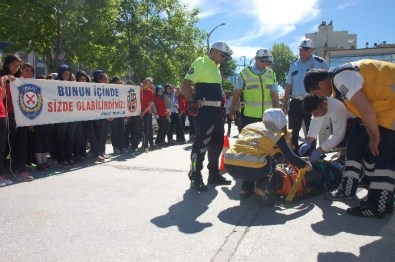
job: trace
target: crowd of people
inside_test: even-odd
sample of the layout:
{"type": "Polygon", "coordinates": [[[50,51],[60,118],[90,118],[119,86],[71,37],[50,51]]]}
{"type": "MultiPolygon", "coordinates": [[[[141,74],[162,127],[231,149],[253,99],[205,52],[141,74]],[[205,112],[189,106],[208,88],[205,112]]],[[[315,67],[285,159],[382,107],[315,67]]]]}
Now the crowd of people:
{"type": "MultiPolygon", "coordinates": [[[[180,87],[174,86],[169,83],[162,85],[154,85],[153,77],[146,77],[140,85],[140,92],[141,114],[136,116],[71,122],[22,127],[16,127],[14,111],[10,89],[10,83],[17,78],[26,79],[45,79],[49,80],[124,84],[119,77],[115,76],[110,79],[108,75],[101,70],[95,70],[90,77],[85,71],[79,70],[74,74],[71,67],[67,65],[61,65],[56,73],[36,76],[34,68],[31,64],[25,63],[15,54],[5,55],[1,71],[0,94],[3,98],[0,103],[0,186],[6,186],[18,181],[31,181],[35,179],[32,170],[44,171],[53,168],[49,163],[55,162],[56,166],[66,169],[72,168],[89,158],[98,163],[103,162],[110,158],[106,144],[109,133],[113,155],[126,154],[135,155],[161,147],[187,143],[185,134],[189,133],[189,141],[193,141],[195,137],[195,116],[188,113],[188,103],[180,87]],[[158,129],[155,137],[153,122],[157,124],[158,129]],[[190,126],[185,126],[187,118],[190,126]],[[55,161],[47,161],[49,157],[55,161]]],[[[225,115],[225,92],[224,94],[222,109],[225,115]]],[[[128,85],[136,85],[131,82],[127,82],[128,85]]]]}

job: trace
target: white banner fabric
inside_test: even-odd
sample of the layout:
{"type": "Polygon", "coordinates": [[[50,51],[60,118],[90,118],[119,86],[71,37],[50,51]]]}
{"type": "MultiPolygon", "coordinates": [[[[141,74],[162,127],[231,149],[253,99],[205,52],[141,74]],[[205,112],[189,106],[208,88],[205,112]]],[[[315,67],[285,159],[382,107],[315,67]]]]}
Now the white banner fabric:
{"type": "Polygon", "coordinates": [[[17,79],[11,82],[11,92],[17,126],[26,126],[79,121],[124,117],[139,115],[141,111],[140,94],[140,87],[128,85],[95,83],[49,80],[23,79],[17,79]]]}

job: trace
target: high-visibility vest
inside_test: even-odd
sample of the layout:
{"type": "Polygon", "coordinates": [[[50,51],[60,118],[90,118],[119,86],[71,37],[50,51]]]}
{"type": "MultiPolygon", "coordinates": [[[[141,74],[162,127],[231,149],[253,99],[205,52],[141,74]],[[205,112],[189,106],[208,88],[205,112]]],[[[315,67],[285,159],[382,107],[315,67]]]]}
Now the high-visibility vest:
{"type": "Polygon", "coordinates": [[[244,110],[243,115],[256,118],[262,118],[264,110],[274,107],[273,106],[272,98],[270,94],[271,88],[275,83],[275,78],[274,73],[272,69],[267,68],[263,74],[256,74],[252,72],[250,67],[246,67],[246,68],[242,70],[240,74],[244,81],[245,85],[243,90],[244,102],[244,110]]]}
{"type": "Polygon", "coordinates": [[[227,151],[224,156],[224,160],[225,164],[255,168],[265,167],[267,163],[267,157],[272,157],[281,151],[275,145],[282,135],[285,135],[281,132],[273,133],[267,130],[263,122],[252,123],[243,128],[237,140],[227,151]]]}

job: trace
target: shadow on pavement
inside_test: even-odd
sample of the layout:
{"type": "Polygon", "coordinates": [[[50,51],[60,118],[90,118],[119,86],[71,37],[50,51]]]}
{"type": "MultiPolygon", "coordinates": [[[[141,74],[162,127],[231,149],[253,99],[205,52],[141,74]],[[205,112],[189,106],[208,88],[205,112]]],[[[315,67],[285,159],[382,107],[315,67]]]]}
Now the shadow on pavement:
{"type": "Polygon", "coordinates": [[[310,203],[303,204],[305,203],[284,204],[278,201],[274,206],[268,207],[262,206],[258,200],[252,199],[240,201],[240,205],[228,208],[218,214],[219,220],[225,223],[234,225],[239,226],[258,226],[277,225],[284,224],[288,221],[298,218],[306,214],[314,208],[314,205],[310,203]],[[290,209],[292,208],[294,212],[286,214],[280,213],[286,209],[290,209]]]}
{"type": "Polygon", "coordinates": [[[213,226],[211,222],[204,223],[197,221],[197,218],[203,214],[207,210],[209,205],[216,196],[217,196],[218,192],[215,188],[210,188],[207,192],[200,193],[193,189],[189,189],[185,191],[182,201],[173,205],[169,207],[169,211],[167,214],[153,218],[151,221],[152,223],[161,228],[166,228],[172,226],[177,226],[180,231],[187,234],[192,234],[197,233],[203,231],[205,228],[213,226]]]}
{"type": "Polygon", "coordinates": [[[341,252],[335,252],[319,253],[317,259],[318,262],[346,261],[349,262],[374,261],[387,262],[394,261],[395,253],[394,246],[395,242],[394,237],[394,230],[389,230],[384,232],[384,234],[381,239],[375,241],[360,248],[360,254],[361,255],[357,256],[351,253],[341,252]]]}
{"type": "MultiPolygon", "coordinates": [[[[319,253],[317,261],[321,262],[332,261],[386,261],[394,261],[395,255],[395,228],[394,226],[395,222],[392,218],[392,214],[387,214],[384,219],[366,218],[354,217],[347,214],[345,210],[332,206],[332,202],[323,200],[319,203],[318,207],[323,211],[323,220],[311,225],[312,228],[316,233],[327,236],[333,236],[343,232],[357,235],[376,236],[381,237],[380,239],[361,247],[359,257],[352,253],[342,252],[333,252],[319,253]]],[[[354,206],[358,205],[358,201],[351,201],[349,206],[354,206]]]]}

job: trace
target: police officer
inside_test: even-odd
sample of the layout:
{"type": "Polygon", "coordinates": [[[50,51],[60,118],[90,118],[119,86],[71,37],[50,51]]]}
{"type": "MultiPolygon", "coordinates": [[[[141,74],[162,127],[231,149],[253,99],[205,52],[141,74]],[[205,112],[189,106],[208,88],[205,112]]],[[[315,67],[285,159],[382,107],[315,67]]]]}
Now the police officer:
{"type": "MultiPolygon", "coordinates": [[[[256,51],[255,62],[253,66],[249,66],[243,69],[240,73],[239,80],[233,95],[230,111],[230,116],[235,120],[236,112],[236,106],[242,94],[244,102],[244,108],[241,109],[241,124],[242,128],[252,123],[261,122],[264,111],[271,108],[279,107],[279,102],[278,89],[276,82],[274,71],[268,67],[269,62],[272,57],[268,49],[260,49],[256,51]]],[[[241,186],[240,197],[244,199],[244,196],[250,196],[250,192],[254,189],[254,181],[247,181],[243,180],[241,186]]]]}
{"type": "Polygon", "coordinates": [[[206,151],[208,151],[208,166],[209,174],[208,183],[218,185],[228,185],[232,183],[220,175],[218,167],[220,154],[223,146],[224,136],[224,125],[223,112],[221,107],[222,95],[221,84],[222,80],[219,68],[220,63],[230,58],[231,54],[228,45],[224,42],[215,42],[212,46],[208,54],[202,57],[197,58],[192,64],[185,77],[183,85],[183,91],[188,101],[189,114],[196,115],[195,123],[196,135],[192,148],[191,157],[191,168],[189,173],[189,177],[191,181],[191,187],[199,191],[206,191],[207,188],[203,181],[201,172],[206,151]],[[192,85],[195,85],[195,98],[192,94],[192,85]]]}
{"type": "Polygon", "coordinates": [[[294,148],[294,152],[297,154],[299,133],[301,129],[302,123],[304,120],[307,132],[311,121],[311,114],[305,113],[302,107],[302,103],[306,93],[303,82],[306,72],[314,68],[323,69],[328,69],[328,65],[323,58],[313,55],[314,47],[312,40],[308,39],[304,39],[299,46],[299,57],[295,62],[291,63],[286,80],[286,85],[283,100],[283,110],[285,114],[288,114],[289,129],[292,129],[292,144],[294,148]]]}
{"type": "Polygon", "coordinates": [[[242,93],[243,94],[244,104],[244,109],[242,110],[243,120],[242,127],[243,127],[251,123],[259,122],[261,121],[264,110],[271,108],[279,107],[279,98],[274,71],[268,67],[268,65],[271,55],[268,49],[260,49],[256,51],[255,63],[253,66],[249,66],[245,68],[240,72],[240,76],[232,98],[232,102],[230,110],[230,115],[234,120],[236,113],[236,106],[242,93]]]}
{"type": "Polygon", "coordinates": [[[319,96],[330,96],[333,92],[335,97],[344,103],[349,111],[356,116],[357,120],[350,132],[347,143],[347,153],[343,178],[338,189],[324,196],[329,200],[343,200],[354,199],[362,169],[365,175],[370,175],[370,184],[366,201],[362,201],[360,205],[346,210],[350,215],[366,217],[383,218],[386,212],[393,210],[393,194],[395,186],[395,104],[395,64],[383,61],[369,60],[361,60],[350,63],[329,70],[312,70],[307,73],[304,82],[307,91],[319,96]]]}

